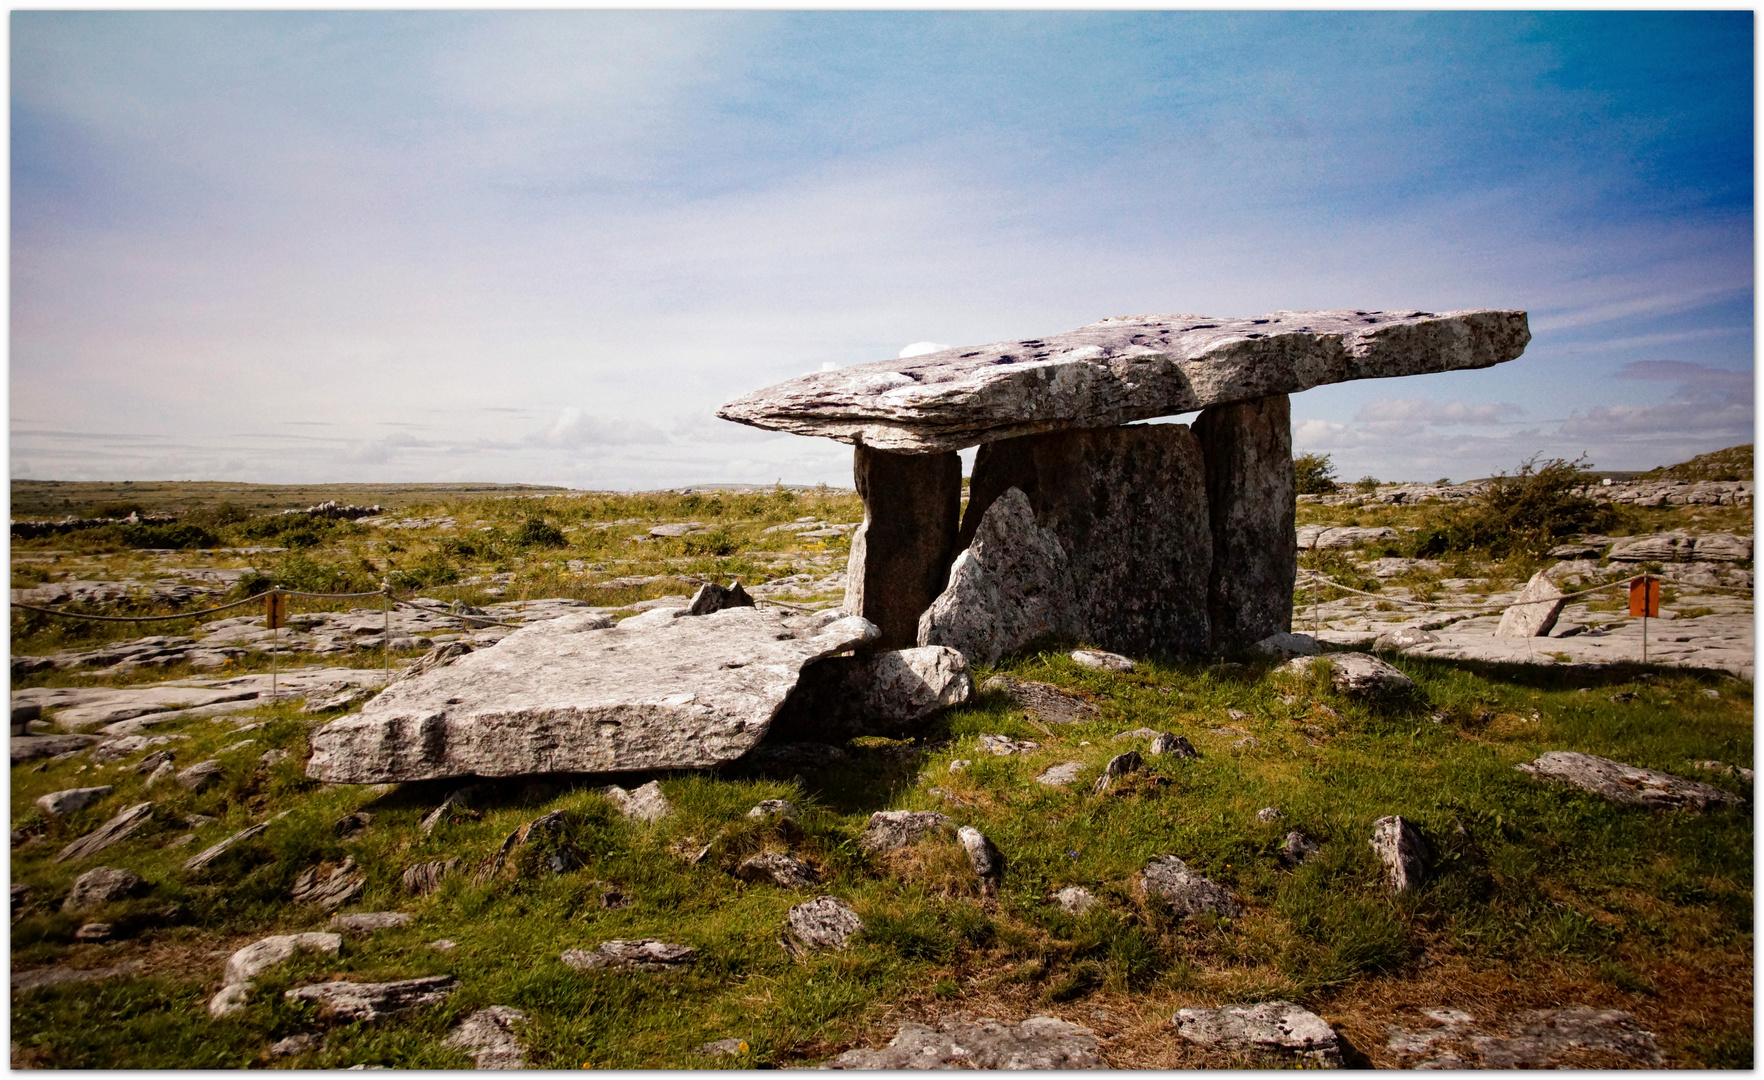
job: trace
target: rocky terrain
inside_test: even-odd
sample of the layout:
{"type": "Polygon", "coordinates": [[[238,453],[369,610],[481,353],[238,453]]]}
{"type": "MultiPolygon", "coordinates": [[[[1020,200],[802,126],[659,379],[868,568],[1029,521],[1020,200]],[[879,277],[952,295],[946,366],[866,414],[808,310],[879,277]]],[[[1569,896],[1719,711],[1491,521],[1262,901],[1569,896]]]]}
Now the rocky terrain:
{"type": "Polygon", "coordinates": [[[1733,1067],[1751,1062],[1751,536],[1749,483],[1711,482],[1610,497],[1636,516],[1610,535],[1567,536],[1545,559],[1391,555],[1456,488],[1405,484],[1300,501],[1295,636],[1225,661],[1168,662],[1044,642],[971,670],[920,648],[839,657],[876,628],[844,618],[846,553],[861,510],[851,494],[759,491],[458,500],[333,519],[212,548],[128,549],[57,532],[14,541],[14,603],[92,614],[154,614],[223,604],[255,582],[298,588],[324,576],[350,590],[404,574],[392,600],[295,600],[290,626],[267,629],[260,606],[156,625],[83,624],[15,609],[13,628],[13,1064],[28,1067],[996,1067],[1733,1067]],[[1573,593],[1648,569],[1668,583],[1645,667],[1622,589],[1552,602],[1535,581],[1573,593]],[[571,699],[511,706],[512,686],[561,686],[544,666],[606,649],[632,659],[584,665],[571,699]],[[1540,636],[1495,635],[1519,601],[1553,619],[1540,636]],[[657,733],[703,724],[704,737],[674,746],[657,733]],[[592,741],[599,764],[554,755],[592,741]]]}

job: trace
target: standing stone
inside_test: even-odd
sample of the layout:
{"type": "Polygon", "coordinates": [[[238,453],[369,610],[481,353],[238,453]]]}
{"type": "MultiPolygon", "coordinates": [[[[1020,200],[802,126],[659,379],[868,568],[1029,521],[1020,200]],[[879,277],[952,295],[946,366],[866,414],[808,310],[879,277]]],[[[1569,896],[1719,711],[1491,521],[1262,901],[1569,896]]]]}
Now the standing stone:
{"type": "MultiPolygon", "coordinates": [[[[1033,623],[1006,637],[1009,652],[1038,636],[1074,636],[1127,655],[1193,655],[1208,650],[1207,589],[1213,557],[1200,443],[1185,425],[1161,424],[1053,432],[987,443],[978,452],[960,538],[983,564],[999,561],[991,550],[1008,547],[1002,536],[1021,535],[1022,573],[989,575],[994,618],[1002,624],[1033,623]],[[1027,534],[1020,508],[1008,507],[1005,518],[987,521],[1012,487],[1021,492],[1038,535],[1027,534]],[[1042,553],[1044,534],[1051,534],[1064,560],[1042,553]],[[993,534],[990,542],[980,540],[983,529],[993,534]]],[[[963,646],[928,634],[922,624],[921,640],[963,646]]],[[[955,624],[954,612],[943,611],[942,622],[955,624]]],[[[951,569],[951,592],[957,588],[957,572],[951,569]]]]}
{"type": "Polygon", "coordinates": [[[980,517],[972,543],[956,557],[947,586],[921,618],[917,632],[922,645],[942,645],[958,650],[972,663],[990,664],[1040,638],[1072,635],[1068,567],[1065,553],[1056,535],[1038,525],[1025,493],[1014,487],[1006,489],[980,517]]]}
{"type": "Polygon", "coordinates": [[[854,449],[854,480],[865,509],[864,521],[853,535],[849,559],[845,611],[862,616],[881,629],[878,647],[898,649],[916,645],[920,617],[945,586],[960,517],[961,461],[955,452],[910,455],[874,450],[860,443],[854,449]]]}
{"type": "Polygon", "coordinates": [[[1296,482],[1292,458],[1289,397],[1281,394],[1204,409],[1193,426],[1204,460],[1213,555],[1207,598],[1213,653],[1235,652],[1273,635],[1291,632],[1293,590],[1296,573],[1296,482]]]}
{"type": "Polygon", "coordinates": [[[1526,638],[1546,636],[1555,625],[1560,612],[1565,603],[1562,591],[1546,577],[1546,571],[1539,570],[1528,582],[1513,605],[1505,609],[1494,636],[1526,638]]]}
{"type": "Polygon", "coordinates": [[[1375,821],[1370,844],[1386,869],[1391,893],[1405,893],[1418,884],[1424,872],[1429,848],[1418,827],[1400,816],[1388,816],[1375,821]]]}

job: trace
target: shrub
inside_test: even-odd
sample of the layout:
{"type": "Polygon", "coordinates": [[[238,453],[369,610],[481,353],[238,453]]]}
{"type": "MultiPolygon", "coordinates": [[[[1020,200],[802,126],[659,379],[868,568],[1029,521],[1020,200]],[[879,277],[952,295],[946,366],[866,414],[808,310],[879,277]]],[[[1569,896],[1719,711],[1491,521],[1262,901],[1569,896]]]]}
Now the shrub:
{"type": "Polygon", "coordinates": [[[186,521],[160,525],[122,525],[122,533],[125,544],[133,548],[211,548],[219,545],[219,537],[200,526],[186,521]]]}
{"type": "Polygon", "coordinates": [[[301,592],[368,592],[378,588],[378,582],[359,567],[345,567],[312,558],[299,552],[286,554],[277,567],[269,573],[249,572],[240,579],[239,588],[247,596],[259,594],[275,587],[301,592]]]}
{"type": "Polygon", "coordinates": [[[1610,506],[1592,499],[1587,491],[1598,482],[1583,457],[1572,462],[1559,458],[1542,461],[1533,456],[1513,474],[1501,473],[1492,479],[1469,501],[1445,512],[1413,536],[1414,554],[1423,557],[1482,548],[1498,558],[1515,553],[1542,553],[1563,537],[1609,527],[1616,514],[1610,506]]]}
{"type": "Polygon", "coordinates": [[[516,530],[512,538],[513,543],[520,546],[559,547],[567,546],[567,540],[560,529],[539,517],[527,516],[516,530]]]}
{"type": "Polygon", "coordinates": [[[1376,478],[1367,474],[1354,483],[1354,487],[1360,492],[1364,494],[1371,494],[1377,491],[1380,481],[1376,478]]]}
{"type": "Polygon", "coordinates": [[[1338,487],[1334,474],[1334,467],[1329,455],[1306,453],[1293,458],[1296,477],[1296,490],[1298,494],[1325,494],[1334,492],[1338,487]]]}
{"type": "Polygon", "coordinates": [[[393,585],[401,588],[420,589],[438,585],[453,584],[459,580],[459,570],[438,553],[427,554],[413,566],[396,570],[389,574],[388,578],[393,585]]]}

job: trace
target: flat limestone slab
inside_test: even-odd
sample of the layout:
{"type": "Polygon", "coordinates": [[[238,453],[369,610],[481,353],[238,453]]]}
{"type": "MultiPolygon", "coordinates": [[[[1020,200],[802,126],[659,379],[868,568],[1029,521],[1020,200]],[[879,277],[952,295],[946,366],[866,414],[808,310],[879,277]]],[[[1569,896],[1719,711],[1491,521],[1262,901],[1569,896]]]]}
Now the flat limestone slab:
{"type": "Polygon", "coordinates": [[[1526,312],[1482,309],[1447,312],[1280,311],[1260,318],[1223,319],[1197,315],[1159,314],[1112,318],[1050,337],[950,349],[905,360],[888,360],[806,375],[732,400],[717,412],[726,420],[805,435],[822,436],[901,453],[929,453],[1066,428],[1106,427],[1340,382],[1487,367],[1519,357],[1530,338],[1526,312]]]}
{"type": "Polygon", "coordinates": [[[597,616],[573,615],[526,627],[449,665],[390,687],[357,714],[343,717],[314,732],[308,776],[327,782],[375,783],[470,775],[491,777],[553,772],[599,772],[706,767],[739,757],[759,742],[807,663],[854,647],[879,635],[875,625],[856,616],[825,623],[824,617],[741,606],[697,617],[657,610],[607,629],[597,616]]]}

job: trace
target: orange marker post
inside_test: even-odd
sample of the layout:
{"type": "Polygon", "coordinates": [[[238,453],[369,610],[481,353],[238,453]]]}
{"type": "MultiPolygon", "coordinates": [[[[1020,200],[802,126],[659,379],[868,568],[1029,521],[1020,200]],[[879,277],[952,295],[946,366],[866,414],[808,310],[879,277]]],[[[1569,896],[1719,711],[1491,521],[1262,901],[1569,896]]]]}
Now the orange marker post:
{"type": "Polygon", "coordinates": [[[1647,663],[1647,648],[1648,618],[1658,618],[1660,613],[1660,582],[1648,575],[1643,575],[1630,581],[1629,614],[1633,617],[1642,617],[1643,637],[1642,660],[1647,663]]]}

